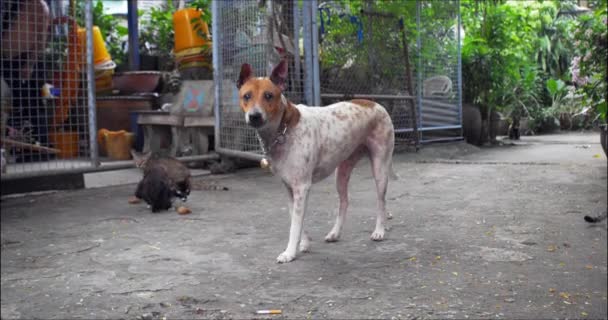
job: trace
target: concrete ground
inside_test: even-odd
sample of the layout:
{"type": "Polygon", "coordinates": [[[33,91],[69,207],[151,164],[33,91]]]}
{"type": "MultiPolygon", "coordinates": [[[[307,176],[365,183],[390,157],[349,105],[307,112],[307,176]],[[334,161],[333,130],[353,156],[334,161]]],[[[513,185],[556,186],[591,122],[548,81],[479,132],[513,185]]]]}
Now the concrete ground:
{"type": "Polygon", "coordinates": [[[607,162],[599,144],[598,133],[524,137],[517,145],[480,149],[461,143],[426,146],[418,154],[396,153],[394,168],[402,178],[389,184],[388,207],[394,216],[387,241],[369,241],[374,222],[376,203],[372,177],[366,162],[355,170],[350,186],[351,204],[342,238],[338,243],[325,244],[321,241],[333,222],[338,200],[331,178],[314,187],[304,225],[313,238],[312,251],[285,265],[275,264],[275,258],[286,246],[289,223],[285,193],[280,182],[260,169],[243,170],[231,175],[198,177],[199,184],[227,186],[229,191],[195,190],[188,201],[194,213],[182,216],[172,212],[153,214],[143,205],[126,204],[135,185],[118,186],[3,199],[1,203],[1,316],[5,318],[280,318],[607,318],[607,223],[587,224],[582,216],[607,210],[607,162]],[[256,316],[253,312],[264,309],[282,309],[282,315],[256,316]]]}

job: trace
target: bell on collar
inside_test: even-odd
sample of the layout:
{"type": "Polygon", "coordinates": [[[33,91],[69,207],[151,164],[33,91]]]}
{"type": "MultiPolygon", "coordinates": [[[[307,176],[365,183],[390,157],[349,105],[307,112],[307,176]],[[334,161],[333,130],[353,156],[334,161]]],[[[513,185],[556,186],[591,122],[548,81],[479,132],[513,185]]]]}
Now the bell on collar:
{"type": "Polygon", "coordinates": [[[270,163],[267,158],[263,158],[260,162],[260,166],[262,169],[266,169],[270,168],[270,163]]]}

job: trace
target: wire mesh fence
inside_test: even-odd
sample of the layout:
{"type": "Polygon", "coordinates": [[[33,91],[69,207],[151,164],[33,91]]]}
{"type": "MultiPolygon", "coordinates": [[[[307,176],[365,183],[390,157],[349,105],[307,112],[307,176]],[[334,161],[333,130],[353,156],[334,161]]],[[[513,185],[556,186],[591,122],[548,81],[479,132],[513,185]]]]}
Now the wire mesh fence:
{"type": "Polygon", "coordinates": [[[3,176],[17,176],[21,174],[87,167],[91,166],[90,155],[89,109],[87,83],[88,74],[86,45],[88,41],[83,23],[85,19],[84,14],[77,16],[75,8],[62,1],[24,0],[3,0],[1,4],[2,8],[1,52],[2,96],[2,126],[1,133],[3,153],[8,164],[3,176]]]}
{"type": "Polygon", "coordinates": [[[341,1],[327,0],[319,4],[320,67],[321,96],[325,104],[354,97],[367,98],[380,102],[390,113],[397,133],[396,142],[408,145],[440,137],[460,137],[460,131],[459,24],[459,0],[439,1],[341,1]]]}
{"type": "Polygon", "coordinates": [[[417,11],[419,36],[417,64],[417,73],[419,102],[421,135],[424,141],[442,140],[462,137],[461,120],[461,73],[460,49],[462,33],[459,8],[460,4],[458,0],[435,1],[421,0],[417,4],[417,11]]]}
{"type": "Polygon", "coordinates": [[[287,89],[284,93],[286,97],[295,103],[303,103],[306,99],[306,91],[310,84],[306,85],[306,76],[308,72],[302,58],[303,20],[304,13],[300,2],[295,0],[274,1],[243,0],[245,1],[217,1],[214,9],[214,38],[217,44],[214,51],[216,75],[215,84],[221,84],[219,88],[221,100],[218,113],[218,147],[221,149],[260,155],[261,149],[254,130],[246,125],[243,113],[240,109],[236,83],[242,63],[250,63],[256,76],[267,76],[274,66],[282,59],[288,60],[289,77],[287,89]]]}
{"type": "Polygon", "coordinates": [[[400,1],[378,3],[369,1],[352,1],[347,4],[342,1],[324,1],[319,4],[320,59],[320,68],[321,96],[324,104],[352,98],[364,98],[373,100],[383,105],[391,116],[396,132],[396,143],[418,145],[415,85],[414,73],[415,69],[416,20],[406,21],[407,17],[416,16],[399,14],[406,11],[407,7],[415,8],[411,3],[400,1]],[[390,10],[394,6],[398,6],[400,10],[390,10]]]}

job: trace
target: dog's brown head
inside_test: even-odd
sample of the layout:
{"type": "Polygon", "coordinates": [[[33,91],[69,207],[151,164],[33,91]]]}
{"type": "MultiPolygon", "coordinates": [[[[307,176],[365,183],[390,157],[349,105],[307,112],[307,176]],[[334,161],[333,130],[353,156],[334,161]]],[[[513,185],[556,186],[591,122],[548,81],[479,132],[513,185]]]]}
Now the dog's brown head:
{"type": "Polygon", "coordinates": [[[237,87],[239,90],[240,107],[245,113],[246,123],[255,128],[260,128],[269,122],[277,119],[281,115],[282,93],[286,88],[287,76],[287,63],[283,59],[273,70],[270,77],[256,78],[253,73],[251,66],[247,64],[242,65],[237,87]]]}

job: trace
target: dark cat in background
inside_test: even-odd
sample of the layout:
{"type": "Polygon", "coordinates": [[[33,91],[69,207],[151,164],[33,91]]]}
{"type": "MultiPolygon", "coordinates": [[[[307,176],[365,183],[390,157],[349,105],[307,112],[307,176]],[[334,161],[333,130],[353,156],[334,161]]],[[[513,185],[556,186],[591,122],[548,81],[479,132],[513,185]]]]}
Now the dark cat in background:
{"type": "Polygon", "coordinates": [[[172,205],[172,201],[174,197],[180,197],[182,201],[186,201],[191,189],[190,179],[191,177],[190,171],[185,165],[175,158],[169,157],[163,157],[150,153],[140,154],[131,149],[131,153],[136,166],[143,171],[143,178],[139,183],[136,189],[134,203],[139,199],[144,200],[151,208],[153,213],[162,210],[168,210],[172,205]]]}

